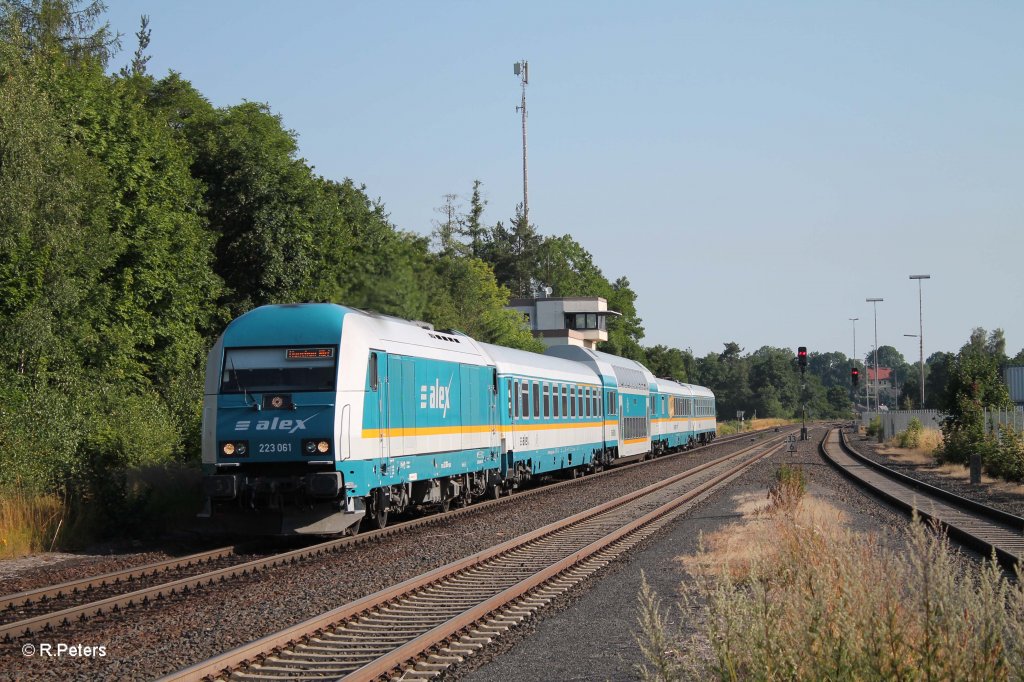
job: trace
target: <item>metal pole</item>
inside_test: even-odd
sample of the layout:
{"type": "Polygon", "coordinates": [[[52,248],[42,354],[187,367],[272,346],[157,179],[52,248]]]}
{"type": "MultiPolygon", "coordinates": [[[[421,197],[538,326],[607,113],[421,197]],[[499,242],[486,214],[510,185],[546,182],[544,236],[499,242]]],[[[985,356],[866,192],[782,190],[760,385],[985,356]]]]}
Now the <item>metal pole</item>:
{"type": "Polygon", "coordinates": [[[521,104],[518,108],[521,112],[522,116],[522,135],[523,157],[523,218],[526,225],[529,225],[528,212],[528,197],[527,130],[526,87],[528,84],[528,62],[525,60],[516,64],[516,74],[520,76],[521,80],[522,91],[521,104]]]}
{"type": "MultiPolygon", "coordinates": [[[[856,327],[855,323],[860,319],[858,318],[847,318],[852,322],[853,334],[853,354],[852,359],[855,364],[857,358],[856,351],[856,327]]],[[[856,408],[856,404],[857,392],[856,387],[854,387],[853,392],[854,396],[855,406],[856,408]]]]}
{"type": "Polygon", "coordinates": [[[910,275],[909,279],[917,279],[919,286],[919,337],[920,359],[920,393],[921,409],[924,409],[925,394],[924,385],[924,367],[923,344],[923,308],[922,287],[921,280],[926,279],[930,279],[930,275],[926,274],[922,275],[910,275]]]}
{"type": "Polygon", "coordinates": [[[876,411],[880,417],[880,404],[878,368],[878,361],[877,352],[878,348],[877,335],[877,302],[882,302],[884,298],[869,298],[865,301],[873,303],[874,313],[874,355],[875,399],[876,411]]]}

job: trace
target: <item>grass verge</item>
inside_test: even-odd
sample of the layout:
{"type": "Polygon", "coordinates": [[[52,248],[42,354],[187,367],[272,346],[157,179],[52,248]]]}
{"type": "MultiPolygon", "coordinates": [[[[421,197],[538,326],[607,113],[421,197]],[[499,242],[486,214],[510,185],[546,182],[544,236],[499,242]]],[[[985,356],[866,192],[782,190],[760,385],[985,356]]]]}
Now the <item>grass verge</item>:
{"type": "Polygon", "coordinates": [[[640,595],[639,641],[646,663],[637,671],[644,680],[718,679],[723,680],[1019,680],[1024,670],[1024,587],[1007,579],[993,561],[979,568],[952,553],[945,538],[915,519],[904,548],[888,549],[874,537],[849,530],[842,514],[823,501],[804,495],[793,505],[798,478],[792,474],[777,477],[784,501],[747,501],[744,521],[704,539],[698,555],[682,559],[695,581],[683,593],[681,618],[671,618],[694,628],[686,635],[668,626],[670,619],[655,594],[645,584],[640,595]]]}

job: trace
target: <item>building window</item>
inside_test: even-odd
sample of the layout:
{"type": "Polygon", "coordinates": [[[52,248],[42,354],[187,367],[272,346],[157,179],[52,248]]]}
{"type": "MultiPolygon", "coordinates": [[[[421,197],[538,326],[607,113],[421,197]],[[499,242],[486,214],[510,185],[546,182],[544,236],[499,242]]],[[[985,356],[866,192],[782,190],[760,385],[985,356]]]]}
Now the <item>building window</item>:
{"type": "Polygon", "coordinates": [[[594,313],[569,313],[565,315],[565,328],[575,330],[605,330],[606,326],[605,315],[601,315],[594,313]]]}

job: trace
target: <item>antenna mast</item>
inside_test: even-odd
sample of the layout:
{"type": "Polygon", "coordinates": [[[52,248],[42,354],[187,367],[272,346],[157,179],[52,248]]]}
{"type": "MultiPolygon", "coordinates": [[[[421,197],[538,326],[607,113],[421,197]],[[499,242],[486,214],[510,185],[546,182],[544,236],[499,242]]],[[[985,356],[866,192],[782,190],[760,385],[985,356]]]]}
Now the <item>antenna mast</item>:
{"type": "Polygon", "coordinates": [[[527,161],[527,120],[526,97],[526,87],[528,84],[528,62],[525,60],[514,63],[514,74],[520,77],[522,94],[521,105],[516,107],[517,112],[521,112],[522,118],[523,173],[523,215],[525,224],[529,226],[528,209],[528,184],[527,161]]]}

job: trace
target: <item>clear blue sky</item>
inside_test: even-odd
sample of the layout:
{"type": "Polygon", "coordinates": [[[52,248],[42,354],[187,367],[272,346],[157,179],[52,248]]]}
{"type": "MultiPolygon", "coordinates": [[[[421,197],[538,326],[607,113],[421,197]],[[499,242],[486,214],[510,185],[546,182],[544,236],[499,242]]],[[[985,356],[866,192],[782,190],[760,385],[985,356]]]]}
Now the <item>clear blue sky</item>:
{"type": "Polygon", "coordinates": [[[959,349],[974,326],[1005,329],[1011,356],[1024,346],[1024,8],[1021,2],[453,2],[317,2],[109,0],[108,20],[126,37],[114,67],[129,61],[140,14],[151,15],[150,73],[180,72],[217,106],[247,101],[267,102],[298,135],[302,154],[326,178],[351,178],[383,201],[398,228],[428,233],[446,192],[468,197],[475,177],[483,181],[489,223],[510,218],[521,197],[521,137],[514,61],[529,59],[530,218],[542,234],[573,234],[610,279],[626,275],[636,291],[649,345],[664,343],[704,354],[733,339],[749,352],[763,345],[852,352],[851,317],[857,317],[857,355],[870,349],[873,325],[869,296],[886,298],[878,307],[878,340],[917,360],[918,311],[917,287],[908,274],[931,273],[924,285],[925,353],[959,349]]]}

